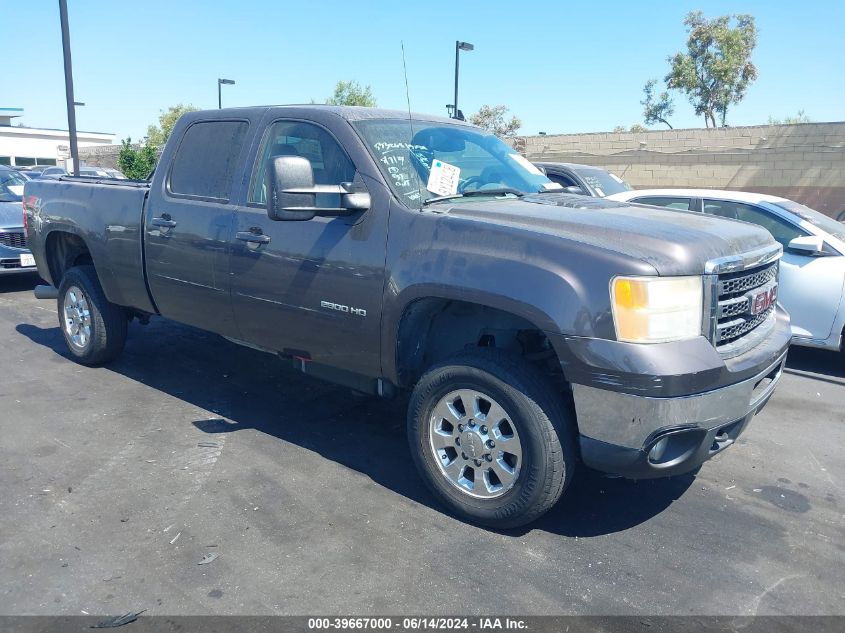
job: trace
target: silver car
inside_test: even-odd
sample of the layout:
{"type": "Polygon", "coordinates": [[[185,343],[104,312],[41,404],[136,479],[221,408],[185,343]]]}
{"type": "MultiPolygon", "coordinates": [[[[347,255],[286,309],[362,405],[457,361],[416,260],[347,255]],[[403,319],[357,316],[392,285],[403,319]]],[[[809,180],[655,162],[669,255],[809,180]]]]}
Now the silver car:
{"type": "Polygon", "coordinates": [[[27,248],[26,236],[23,226],[22,199],[23,188],[28,179],[17,171],[8,167],[0,166],[0,276],[7,274],[36,271],[34,258],[27,248]]]}
{"type": "Polygon", "coordinates": [[[613,200],[667,207],[681,211],[701,212],[756,224],[768,230],[782,246],[784,253],[780,263],[778,299],[790,315],[793,334],[793,344],[845,351],[845,224],[796,202],[775,196],[746,192],[699,189],[655,189],[630,191],[609,196],[613,200]]]}

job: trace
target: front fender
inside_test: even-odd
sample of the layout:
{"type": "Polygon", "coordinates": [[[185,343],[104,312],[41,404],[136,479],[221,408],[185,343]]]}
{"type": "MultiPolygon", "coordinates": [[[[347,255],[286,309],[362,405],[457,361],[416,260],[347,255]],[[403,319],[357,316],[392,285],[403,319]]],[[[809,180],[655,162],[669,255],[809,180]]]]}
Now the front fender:
{"type": "Polygon", "coordinates": [[[615,339],[610,303],[609,282],[617,274],[653,275],[657,272],[648,263],[610,249],[508,223],[451,216],[447,213],[409,211],[395,205],[391,212],[390,238],[388,243],[382,325],[383,375],[393,380],[397,374],[395,353],[402,316],[412,302],[428,297],[457,300],[480,305],[510,313],[531,323],[538,329],[550,333],[592,338],[615,339]]]}
{"type": "Polygon", "coordinates": [[[597,303],[572,271],[539,266],[534,263],[484,255],[450,252],[444,249],[432,249],[418,259],[406,260],[406,265],[394,267],[386,285],[382,326],[383,375],[394,382],[398,379],[396,348],[403,316],[412,304],[423,299],[444,299],[476,304],[511,314],[529,322],[539,330],[552,333],[579,332],[581,336],[596,336],[598,332],[608,333],[606,325],[602,323],[607,307],[590,308],[597,303]]]}

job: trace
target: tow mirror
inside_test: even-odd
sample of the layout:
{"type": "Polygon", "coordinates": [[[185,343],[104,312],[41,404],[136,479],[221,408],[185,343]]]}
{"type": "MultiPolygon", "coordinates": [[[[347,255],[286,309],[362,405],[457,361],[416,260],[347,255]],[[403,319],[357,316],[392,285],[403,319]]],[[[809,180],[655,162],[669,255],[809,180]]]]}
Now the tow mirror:
{"type": "Polygon", "coordinates": [[[797,254],[809,256],[818,256],[825,255],[823,238],[810,235],[793,238],[788,244],[787,249],[792,252],[797,254]]]}
{"type": "Polygon", "coordinates": [[[267,212],[270,220],[305,221],[315,218],[316,196],[314,192],[313,171],[310,161],[305,158],[297,156],[275,156],[271,158],[267,174],[268,181],[267,212]]]}
{"type": "Polygon", "coordinates": [[[364,211],[370,208],[371,202],[370,194],[361,186],[347,182],[336,185],[315,185],[313,181],[313,170],[309,160],[299,156],[275,156],[271,160],[267,175],[268,181],[267,213],[271,220],[290,221],[307,221],[318,215],[324,217],[346,216],[359,211],[364,211]],[[339,201],[338,207],[325,207],[317,206],[317,194],[333,194],[339,201]]]}

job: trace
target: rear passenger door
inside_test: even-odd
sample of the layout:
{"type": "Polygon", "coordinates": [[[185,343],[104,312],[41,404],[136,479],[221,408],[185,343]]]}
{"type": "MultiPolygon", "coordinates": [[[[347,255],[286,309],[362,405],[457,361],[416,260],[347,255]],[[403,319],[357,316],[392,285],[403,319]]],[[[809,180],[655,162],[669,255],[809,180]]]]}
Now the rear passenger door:
{"type": "Polygon", "coordinates": [[[145,218],[145,245],[148,280],[154,302],[163,316],[207,330],[226,335],[234,335],[236,331],[231,308],[228,274],[229,241],[234,217],[233,191],[240,178],[245,158],[249,124],[247,120],[225,119],[196,121],[185,130],[164,178],[159,180],[160,189],[151,194],[145,218]]]}

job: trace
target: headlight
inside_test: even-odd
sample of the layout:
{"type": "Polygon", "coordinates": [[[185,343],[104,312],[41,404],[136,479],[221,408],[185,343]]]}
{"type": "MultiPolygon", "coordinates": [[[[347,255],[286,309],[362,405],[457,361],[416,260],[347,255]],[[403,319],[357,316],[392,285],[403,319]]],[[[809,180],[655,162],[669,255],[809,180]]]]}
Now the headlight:
{"type": "Polygon", "coordinates": [[[673,341],[693,338],[702,334],[703,282],[700,276],[683,277],[615,277],[611,283],[611,303],[617,339],[624,342],[655,343],[673,341]]]}

